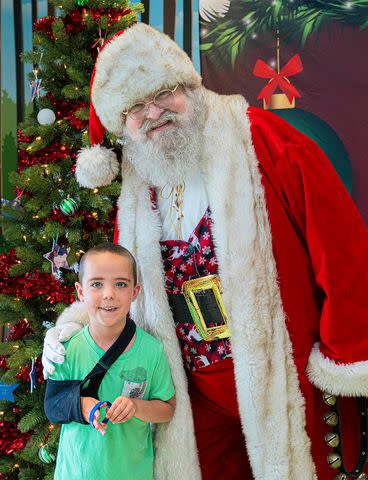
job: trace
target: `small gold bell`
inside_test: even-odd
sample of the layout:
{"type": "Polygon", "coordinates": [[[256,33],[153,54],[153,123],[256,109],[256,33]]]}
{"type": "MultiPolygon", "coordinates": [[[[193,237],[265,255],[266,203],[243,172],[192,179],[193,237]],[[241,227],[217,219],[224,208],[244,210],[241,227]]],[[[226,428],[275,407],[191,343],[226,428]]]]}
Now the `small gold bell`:
{"type": "Polygon", "coordinates": [[[339,419],[337,413],[330,411],[324,414],[324,422],[331,426],[336,426],[338,423],[339,419]]]}
{"type": "Polygon", "coordinates": [[[367,474],[363,472],[363,473],[360,474],[357,478],[357,480],[367,480],[368,478],[367,474]]]}
{"type": "Polygon", "coordinates": [[[336,453],[331,453],[327,455],[327,462],[330,467],[336,469],[340,467],[342,463],[342,460],[340,455],[336,453]]]}
{"type": "Polygon", "coordinates": [[[348,476],[344,473],[339,473],[336,477],[335,475],[335,480],[348,480],[348,476]]]}
{"type": "Polygon", "coordinates": [[[327,392],[324,392],[323,395],[323,400],[327,405],[331,406],[335,405],[336,401],[336,397],[333,395],[327,392]]]}
{"type": "Polygon", "coordinates": [[[336,448],[339,444],[339,439],[340,441],[338,434],[337,434],[333,432],[330,432],[326,434],[324,438],[325,438],[325,442],[331,447],[336,448]]]}

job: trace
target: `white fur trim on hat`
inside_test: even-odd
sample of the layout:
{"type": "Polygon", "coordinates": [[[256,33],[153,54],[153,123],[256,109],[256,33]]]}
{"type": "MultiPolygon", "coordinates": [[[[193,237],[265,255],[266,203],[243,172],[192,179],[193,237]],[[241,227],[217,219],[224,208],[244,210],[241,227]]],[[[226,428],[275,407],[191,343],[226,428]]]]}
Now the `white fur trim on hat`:
{"type": "Polygon", "coordinates": [[[76,177],[78,182],[82,187],[93,188],[110,184],[119,173],[119,165],[115,152],[98,144],[90,148],[85,148],[80,151],[77,158],[76,169],[76,177]]]}
{"type": "Polygon", "coordinates": [[[138,101],[143,99],[163,88],[170,87],[180,84],[195,88],[201,84],[201,78],[187,54],[168,36],[143,23],[138,23],[129,28],[106,45],[101,51],[96,61],[95,74],[91,91],[91,98],[98,117],[105,128],[116,135],[121,137],[123,124],[122,112],[138,101]]]}

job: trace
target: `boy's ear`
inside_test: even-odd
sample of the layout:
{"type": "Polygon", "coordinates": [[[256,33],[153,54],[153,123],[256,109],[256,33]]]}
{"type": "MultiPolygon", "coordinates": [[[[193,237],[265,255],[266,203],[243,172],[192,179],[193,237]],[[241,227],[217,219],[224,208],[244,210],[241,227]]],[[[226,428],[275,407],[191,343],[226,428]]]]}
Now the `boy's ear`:
{"type": "Polygon", "coordinates": [[[132,297],[132,301],[135,301],[140,291],[141,287],[140,283],[139,285],[138,283],[134,288],[132,297]]]}
{"type": "Polygon", "coordinates": [[[78,298],[82,303],[84,300],[84,298],[82,286],[79,282],[75,282],[75,287],[77,294],[78,298]]]}

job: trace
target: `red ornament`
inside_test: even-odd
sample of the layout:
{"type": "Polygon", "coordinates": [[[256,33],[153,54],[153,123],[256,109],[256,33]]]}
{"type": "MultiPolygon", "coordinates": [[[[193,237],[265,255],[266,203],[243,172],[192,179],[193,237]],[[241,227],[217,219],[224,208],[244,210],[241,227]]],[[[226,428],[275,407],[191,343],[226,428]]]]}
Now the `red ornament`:
{"type": "Polygon", "coordinates": [[[3,370],[7,370],[9,368],[7,364],[7,356],[3,355],[0,355],[0,368],[5,369],[3,370]]]}

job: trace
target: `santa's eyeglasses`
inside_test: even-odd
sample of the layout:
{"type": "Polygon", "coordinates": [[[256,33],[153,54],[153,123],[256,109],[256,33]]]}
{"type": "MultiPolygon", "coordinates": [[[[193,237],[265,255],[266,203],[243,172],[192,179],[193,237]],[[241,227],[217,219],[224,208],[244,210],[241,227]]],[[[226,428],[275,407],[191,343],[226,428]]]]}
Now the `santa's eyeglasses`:
{"type": "Polygon", "coordinates": [[[148,102],[139,102],[135,104],[126,111],[122,112],[124,116],[128,116],[134,120],[142,120],[146,117],[149,107],[152,103],[159,108],[167,110],[171,108],[175,101],[175,94],[180,85],[181,84],[177,84],[173,89],[164,89],[155,94],[152,100],[148,102]]]}

